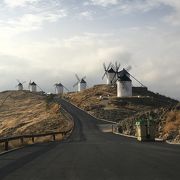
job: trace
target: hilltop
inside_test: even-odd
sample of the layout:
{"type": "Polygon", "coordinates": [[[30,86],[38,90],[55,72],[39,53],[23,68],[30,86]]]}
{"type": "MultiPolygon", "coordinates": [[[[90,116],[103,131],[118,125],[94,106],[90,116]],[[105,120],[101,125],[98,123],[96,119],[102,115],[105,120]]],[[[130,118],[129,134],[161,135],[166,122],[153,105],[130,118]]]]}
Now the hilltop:
{"type": "Polygon", "coordinates": [[[151,115],[157,124],[157,137],[161,137],[165,139],[170,139],[180,141],[179,133],[180,125],[180,119],[179,117],[180,113],[178,107],[178,101],[151,91],[144,87],[133,87],[133,97],[129,97],[119,98],[116,97],[116,86],[104,85],[95,85],[94,87],[84,90],[80,92],[72,93],[68,93],[65,98],[79,107],[83,109],[92,115],[98,118],[118,122],[119,132],[131,135],[135,135],[135,130],[134,126],[136,119],[144,117],[151,115]],[[172,112],[175,114],[175,118],[173,119],[169,117],[172,112]],[[172,128],[168,127],[170,122],[172,128]],[[173,120],[174,122],[172,126],[173,120]]]}
{"type": "Polygon", "coordinates": [[[30,134],[46,133],[54,131],[66,130],[72,125],[70,120],[64,111],[59,105],[52,101],[52,98],[47,96],[40,93],[32,93],[28,91],[6,91],[0,93],[0,137],[6,137],[19,135],[30,134]]]}

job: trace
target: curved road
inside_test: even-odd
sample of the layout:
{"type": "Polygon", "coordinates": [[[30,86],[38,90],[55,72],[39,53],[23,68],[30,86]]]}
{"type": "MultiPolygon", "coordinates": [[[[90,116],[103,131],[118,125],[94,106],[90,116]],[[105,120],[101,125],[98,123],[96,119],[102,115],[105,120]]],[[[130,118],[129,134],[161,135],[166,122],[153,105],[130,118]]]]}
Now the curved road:
{"type": "Polygon", "coordinates": [[[72,105],[62,100],[59,101],[65,109],[73,116],[75,123],[74,131],[70,137],[62,142],[56,142],[32,145],[0,156],[0,180],[70,180],[124,180],[129,179],[136,180],[134,179],[165,180],[180,179],[180,146],[170,145],[163,143],[142,143],[138,142],[134,139],[122,137],[111,133],[104,133],[99,130],[98,125],[104,122],[102,122],[97,120],[86,113],[78,109],[72,105]]]}

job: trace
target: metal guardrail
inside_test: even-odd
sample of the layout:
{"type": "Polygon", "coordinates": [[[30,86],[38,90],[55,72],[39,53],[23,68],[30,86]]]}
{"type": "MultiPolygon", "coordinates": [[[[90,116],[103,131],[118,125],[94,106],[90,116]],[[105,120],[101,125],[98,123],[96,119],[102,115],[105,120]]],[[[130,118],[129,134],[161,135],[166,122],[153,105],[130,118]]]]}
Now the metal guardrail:
{"type": "Polygon", "coordinates": [[[72,131],[73,128],[70,129],[70,130],[58,132],[53,132],[40,134],[28,135],[14,136],[15,137],[2,138],[0,139],[0,143],[4,143],[4,149],[5,151],[9,150],[9,142],[14,140],[18,140],[18,138],[23,146],[24,143],[24,139],[30,138],[32,139],[32,143],[36,142],[35,141],[35,139],[33,138],[39,137],[52,136],[52,140],[55,141],[56,139],[56,135],[62,134],[61,135],[63,136],[72,131]]]}

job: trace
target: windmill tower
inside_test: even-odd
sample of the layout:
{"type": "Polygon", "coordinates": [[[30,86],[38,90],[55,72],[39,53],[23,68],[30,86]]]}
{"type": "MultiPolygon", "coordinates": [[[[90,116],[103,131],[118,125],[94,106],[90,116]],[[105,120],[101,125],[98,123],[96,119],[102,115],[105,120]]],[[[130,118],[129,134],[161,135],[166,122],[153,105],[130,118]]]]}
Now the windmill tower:
{"type": "Polygon", "coordinates": [[[110,64],[106,67],[105,63],[103,63],[104,71],[105,71],[103,76],[102,77],[103,80],[106,75],[107,81],[107,83],[105,84],[109,85],[113,83],[113,79],[114,79],[116,73],[114,69],[113,68],[111,63],[108,63],[110,64]]]}
{"type": "Polygon", "coordinates": [[[34,82],[30,83],[32,82],[30,80],[29,87],[30,92],[37,92],[37,84],[34,82]]]}
{"type": "Polygon", "coordinates": [[[25,81],[21,83],[19,80],[17,80],[18,84],[16,87],[18,91],[22,91],[23,89],[23,85],[25,82],[25,81]]]}
{"type": "Polygon", "coordinates": [[[58,94],[63,94],[65,88],[68,92],[69,91],[65,86],[60,83],[57,83],[53,86],[55,86],[55,93],[58,94]]]}
{"type": "Polygon", "coordinates": [[[117,97],[128,97],[132,96],[132,82],[130,78],[129,78],[127,74],[123,74],[122,76],[119,76],[116,82],[117,86],[117,97]]]}
{"type": "Polygon", "coordinates": [[[132,80],[130,79],[131,77],[143,87],[145,87],[141,82],[136,79],[133,75],[128,72],[128,71],[133,67],[129,66],[125,69],[124,67],[121,71],[118,72],[117,77],[117,82],[116,80],[117,88],[117,97],[128,97],[132,96],[132,80]]]}
{"type": "Polygon", "coordinates": [[[87,82],[85,80],[86,76],[84,76],[84,77],[80,79],[76,73],[75,76],[77,78],[77,82],[73,85],[73,87],[78,86],[78,92],[82,91],[82,90],[86,89],[87,85],[87,82]]]}

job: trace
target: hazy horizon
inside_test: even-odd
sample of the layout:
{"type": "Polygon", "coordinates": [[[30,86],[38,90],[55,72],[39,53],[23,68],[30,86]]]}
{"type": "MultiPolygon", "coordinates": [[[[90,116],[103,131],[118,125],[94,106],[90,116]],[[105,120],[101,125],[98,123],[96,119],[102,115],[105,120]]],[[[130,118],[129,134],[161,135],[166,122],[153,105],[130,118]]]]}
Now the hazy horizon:
{"type": "Polygon", "coordinates": [[[131,73],[152,91],[175,98],[180,100],[179,92],[180,88],[180,63],[179,59],[180,39],[180,1],[176,0],[88,0],[55,0],[51,1],[45,0],[1,0],[0,5],[0,81],[1,82],[0,91],[13,90],[17,84],[16,79],[27,82],[25,88],[30,80],[35,81],[41,88],[47,92],[54,92],[53,84],[60,82],[73,91],[72,85],[76,82],[75,72],[81,77],[86,75],[87,79],[88,87],[98,84],[104,84],[106,80],[102,80],[103,70],[102,62],[108,63],[117,61],[121,63],[121,69],[131,64],[132,68],[131,73]]]}

